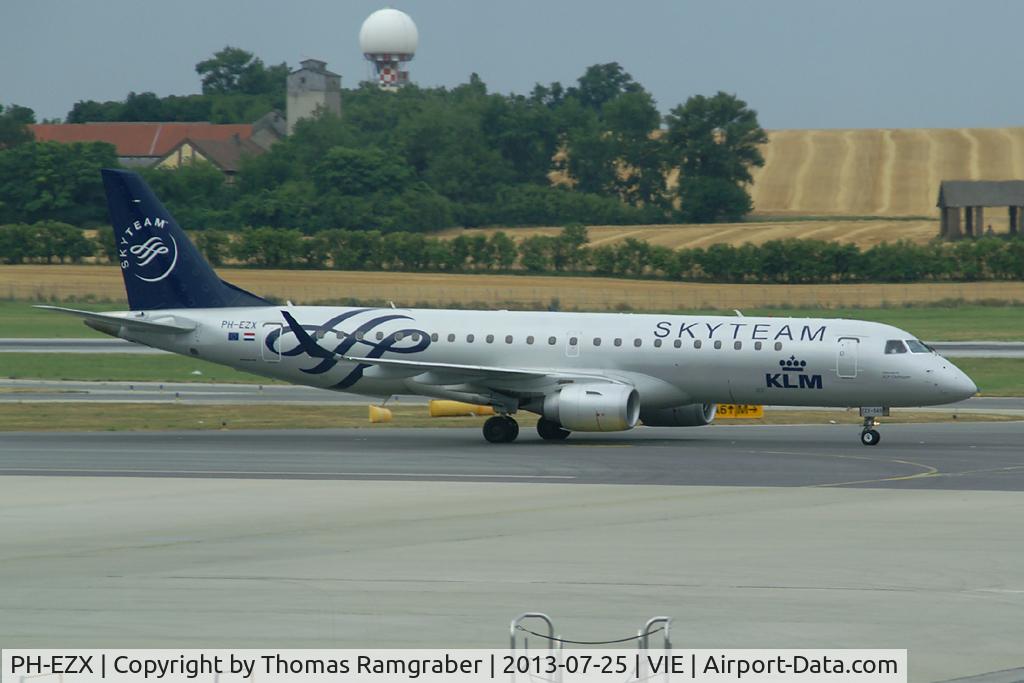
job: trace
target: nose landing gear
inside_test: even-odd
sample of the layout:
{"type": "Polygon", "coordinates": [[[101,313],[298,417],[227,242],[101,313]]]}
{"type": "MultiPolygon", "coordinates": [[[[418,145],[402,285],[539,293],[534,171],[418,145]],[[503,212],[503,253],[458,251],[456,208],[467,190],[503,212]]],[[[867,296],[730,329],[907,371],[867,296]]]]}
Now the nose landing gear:
{"type": "Polygon", "coordinates": [[[878,424],[875,417],[889,415],[889,407],[861,407],[859,413],[863,420],[863,428],[861,434],[861,443],[866,446],[877,446],[881,438],[879,433],[875,428],[878,424]]]}
{"type": "Polygon", "coordinates": [[[864,424],[860,439],[863,445],[868,446],[876,446],[880,441],[880,434],[874,427],[878,425],[874,417],[864,417],[864,424]]]}

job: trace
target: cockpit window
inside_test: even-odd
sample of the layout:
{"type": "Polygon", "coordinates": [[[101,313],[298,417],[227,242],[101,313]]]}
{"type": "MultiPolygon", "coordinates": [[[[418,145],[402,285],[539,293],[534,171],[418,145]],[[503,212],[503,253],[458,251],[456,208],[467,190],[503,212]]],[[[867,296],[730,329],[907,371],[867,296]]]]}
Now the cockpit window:
{"type": "Polygon", "coordinates": [[[932,351],[927,345],[920,341],[915,339],[906,340],[906,343],[912,353],[928,353],[932,351]]]}
{"type": "Polygon", "coordinates": [[[887,340],[885,347],[885,354],[902,354],[907,352],[907,349],[902,340],[887,340]]]}

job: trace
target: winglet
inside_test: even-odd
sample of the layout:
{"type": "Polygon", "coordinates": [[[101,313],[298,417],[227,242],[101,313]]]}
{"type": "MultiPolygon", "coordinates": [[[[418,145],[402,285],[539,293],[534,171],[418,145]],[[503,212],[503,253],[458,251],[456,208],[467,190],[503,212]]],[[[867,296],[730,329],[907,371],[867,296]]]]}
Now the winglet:
{"type": "Polygon", "coordinates": [[[280,311],[291,329],[295,335],[300,345],[305,353],[312,357],[327,359],[334,359],[336,355],[320,346],[290,314],[285,310],[280,311]]]}

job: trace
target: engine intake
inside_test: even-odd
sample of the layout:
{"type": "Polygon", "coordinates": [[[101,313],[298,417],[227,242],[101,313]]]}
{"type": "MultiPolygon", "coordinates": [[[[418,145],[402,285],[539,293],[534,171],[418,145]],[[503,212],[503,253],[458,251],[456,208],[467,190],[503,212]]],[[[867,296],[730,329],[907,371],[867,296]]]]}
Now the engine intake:
{"type": "Polygon", "coordinates": [[[640,418],[644,425],[649,426],[678,427],[701,426],[710,424],[715,418],[717,411],[717,404],[689,404],[670,408],[647,410],[641,412],[640,418]]]}
{"type": "Polygon", "coordinates": [[[618,384],[598,384],[572,384],[561,389],[558,393],[546,396],[543,406],[543,416],[560,424],[563,428],[573,431],[592,431],[603,432],[628,430],[637,425],[640,411],[640,402],[638,393],[633,386],[618,384]]]}

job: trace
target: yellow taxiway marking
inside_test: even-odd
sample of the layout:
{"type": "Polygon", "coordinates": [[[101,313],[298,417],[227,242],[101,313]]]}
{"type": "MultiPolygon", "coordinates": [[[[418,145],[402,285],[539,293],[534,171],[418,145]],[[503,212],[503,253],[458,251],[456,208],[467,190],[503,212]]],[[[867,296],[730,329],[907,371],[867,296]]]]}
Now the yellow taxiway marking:
{"type": "Polygon", "coordinates": [[[862,484],[901,481],[942,475],[937,468],[926,464],[895,458],[881,458],[865,456],[821,453],[804,453],[781,451],[762,451],[769,454],[796,455],[842,459],[851,459],[888,464],[899,464],[919,468],[923,471],[911,474],[870,479],[830,482],[806,485],[805,488],[830,487],[835,487],[862,484]]]}

